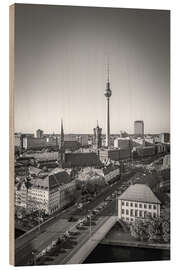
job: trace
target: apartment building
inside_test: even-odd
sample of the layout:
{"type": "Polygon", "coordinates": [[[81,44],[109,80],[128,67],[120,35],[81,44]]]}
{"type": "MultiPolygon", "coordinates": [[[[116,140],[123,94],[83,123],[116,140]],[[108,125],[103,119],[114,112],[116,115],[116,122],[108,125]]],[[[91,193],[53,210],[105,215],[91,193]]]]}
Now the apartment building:
{"type": "Polygon", "coordinates": [[[71,181],[69,174],[64,170],[59,168],[55,168],[51,173],[45,174],[40,174],[32,179],[31,180],[28,189],[25,180],[17,183],[15,187],[15,205],[20,207],[32,209],[36,210],[40,209],[46,212],[47,214],[51,214],[61,209],[71,202],[72,198],[69,194],[74,192],[76,188],[75,181],[71,181]]]}

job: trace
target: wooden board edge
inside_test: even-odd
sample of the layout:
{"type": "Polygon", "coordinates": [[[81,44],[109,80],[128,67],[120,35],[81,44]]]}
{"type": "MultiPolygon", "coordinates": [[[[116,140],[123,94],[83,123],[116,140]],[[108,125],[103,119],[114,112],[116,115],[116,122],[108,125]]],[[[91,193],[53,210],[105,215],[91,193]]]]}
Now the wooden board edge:
{"type": "Polygon", "coordinates": [[[14,266],[15,261],[14,257],[15,251],[15,238],[14,217],[14,42],[15,20],[14,22],[15,16],[15,6],[14,4],[10,6],[9,7],[9,263],[14,266]]]}

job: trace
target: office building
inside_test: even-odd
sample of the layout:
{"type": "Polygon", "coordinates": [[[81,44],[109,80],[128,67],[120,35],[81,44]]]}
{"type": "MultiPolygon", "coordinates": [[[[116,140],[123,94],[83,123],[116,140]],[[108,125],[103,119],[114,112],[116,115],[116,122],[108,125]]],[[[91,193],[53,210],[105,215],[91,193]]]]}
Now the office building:
{"type": "Polygon", "coordinates": [[[98,122],[97,123],[97,127],[93,129],[94,135],[93,142],[94,140],[94,146],[98,149],[102,147],[102,128],[99,127],[98,122]]]}
{"type": "Polygon", "coordinates": [[[36,137],[38,138],[42,138],[43,136],[43,130],[39,129],[36,131],[36,137]]]}
{"type": "Polygon", "coordinates": [[[134,135],[141,136],[145,135],[144,134],[144,122],[141,120],[136,120],[138,121],[134,121],[134,135]]]}

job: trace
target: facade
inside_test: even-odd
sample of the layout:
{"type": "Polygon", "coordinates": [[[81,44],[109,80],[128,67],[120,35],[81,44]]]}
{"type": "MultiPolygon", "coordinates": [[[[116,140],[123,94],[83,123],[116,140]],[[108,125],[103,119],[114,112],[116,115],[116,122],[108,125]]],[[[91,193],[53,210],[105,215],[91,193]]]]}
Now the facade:
{"type": "Polygon", "coordinates": [[[130,148],[125,148],[127,149],[100,149],[99,152],[99,156],[101,161],[103,162],[109,160],[118,161],[125,160],[129,160],[131,157],[131,152],[130,148]]]}
{"type": "Polygon", "coordinates": [[[161,133],[160,136],[160,142],[163,143],[170,143],[170,133],[161,133]]]}
{"type": "Polygon", "coordinates": [[[38,138],[42,138],[43,136],[43,130],[39,129],[36,131],[36,137],[38,138]]]}
{"type": "Polygon", "coordinates": [[[145,144],[152,145],[156,144],[155,143],[155,138],[150,136],[146,136],[145,139],[145,144]]]}
{"type": "Polygon", "coordinates": [[[141,145],[143,145],[141,146],[145,145],[145,139],[141,137],[136,137],[138,138],[132,138],[132,145],[135,147],[141,145]]]}
{"type": "Polygon", "coordinates": [[[76,153],[77,152],[73,153],[66,153],[65,156],[65,162],[64,166],[65,168],[72,167],[86,167],[91,166],[89,167],[98,166],[102,166],[102,163],[101,163],[99,158],[97,154],[98,153],[92,152],[82,152],[76,153]]]}
{"type": "Polygon", "coordinates": [[[165,157],[164,155],[163,162],[163,169],[170,169],[170,155],[166,155],[165,157]]]}
{"type": "Polygon", "coordinates": [[[97,122],[97,127],[93,129],[94,135],[94,144],[97,149],[101,148],[102,146],[102,128],[100,128],[98,124],[97,122]]]}
{"type": "Polygon", "coordinates": [[[45,174],[39,175],[31,180],[31,186],[27,189],[24,181],[21,183],[17,183],[15,187],[15,205],[21,207],[28,209],[28,208],[36,210],[40,209],[44,211],[48,214],[52,214],[56,211],[61,209],[71,202],[72,198],[69,194],[73,194],[76,187],[75,182],[70,180],[70,176],[65,170],[56,168],[49,174],[45,175],[45,174]]]}
{"type": "Polygon", "coordinates": [[[151,218],[159,217],[160,215],[160,206],[161,202],[159,200],[148,186],[143,184],[136,184],[128,187],[126,191],[118,198],[118,217],[124,221],[130,223],[128,222],[133,222],[137,219],[142,219],[146,218],[149,216],[153,217],[151,218]]]}
{"type": "Polygon", "coordinates": [[[159,154],[166,153],[167,151],[167,145],[166,144],[158,143],[156,144],[155,145],[156,153],[159,154]]]}
{"type": "Polygon", "coordinates": [[[134,135],[143,136],[144,134],[144,122],[141,120],[137,120],[135,121],[134,122],[134,135]]]}
{"type": "Polygon", "coordinates": [[[32,137],[24,137],[23,140],[23,148],[27,150],[39,150],[43,148],[52,147],[56,147],[57,145],[57,141],[54,137],[54,140],[53,138],[51,139],[43,137],[38,138],[32,137]]]}
{"type": "Polygon", "coordinates": [[[83,134],[76,137],[76,138],[78,142],[79,142],[81,146],[88,146],[88,134],[83,134]]]}
{"type": "Polygon", "coordinates": [[[129,138],[116,138],[114,141],[114,148],[126,149],[131,147],[131,142],[129,138]]]}
{"type": "Polygon", "coordinates": [[[141,147],[136,147],[136,151],[138,156],[139,157],[143,158],[144,157],[152,156],[156,154],[156,147],[154,146],[143,146],[141,147]]]}
{"type": "Polygon", "coordinates": [[[22,138],[21,134],[14,134],[14,146],[20,148],[22,147],[22,138]]]}

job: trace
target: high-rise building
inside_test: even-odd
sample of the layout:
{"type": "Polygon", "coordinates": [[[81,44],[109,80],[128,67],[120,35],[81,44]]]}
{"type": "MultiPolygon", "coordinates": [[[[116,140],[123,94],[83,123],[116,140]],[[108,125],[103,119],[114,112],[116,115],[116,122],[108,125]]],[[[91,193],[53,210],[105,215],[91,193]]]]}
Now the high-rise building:
{"type": "Polygon", "coordinates": [[[38,138],[42,138],[43,136],[43,130],[39,129],[36,131],[36,137],[38,138]]]}
{"type": "Polygon", "coordinates": [[[102,128],[99,127],[98,122],[97,123],[97,127],[93,129],[94,133],[94,144],[96,147],[97,148],[101,148],[102,144],[102,128]]]}
{"type": "Polygon", "coordinates": [[[63,167],[63,165],[65,161],[65,154],[64,139],[64,133],[63,126],[63,122],[61,119],[61,133],[59,146],[58,159],[59,167],[63,167]]]}
{"type": "Polygon", "coordinates": [[[134,135],[136,135],[143,136],[144,134],[144,121],[140,120],[136,120],[135,122],[134,120],[134,135]]]}

